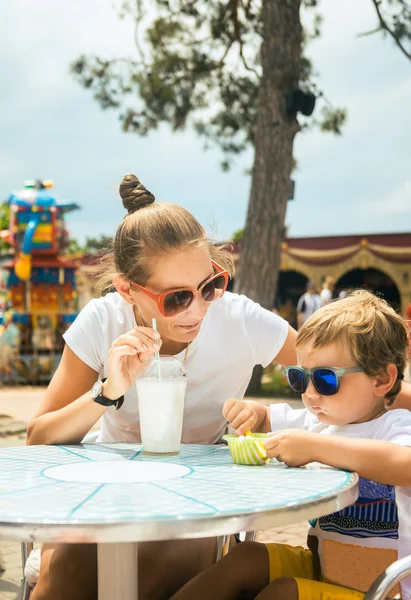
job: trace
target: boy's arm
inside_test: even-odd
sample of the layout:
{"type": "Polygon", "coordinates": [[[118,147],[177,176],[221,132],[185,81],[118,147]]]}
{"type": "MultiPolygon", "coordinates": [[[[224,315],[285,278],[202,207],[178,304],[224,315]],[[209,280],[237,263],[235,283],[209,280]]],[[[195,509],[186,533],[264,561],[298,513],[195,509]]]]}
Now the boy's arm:
{"type": "Polygon", "coordinates": [[[247,401],[231,398],[225,402],[222,413],[228,422],[236,431],[237,435],[243,435],[249,430],[254,432],[265,433],[271,432],[270,417],[270,408],[256,401],[247,401]]]}
{"type": "Polygon", "coordinates": [[[257,408],[256,406],[258,417],[258,425],[254,428],[254,432],[259,433],[267,433],[271,431],[270,414],[270,407],[257,402],[257,408]]]}
{"type": "Polygon", "coordinates": [[[345,438],[330,435],[328,436],[316,434],[320,439],[316,441],[314,453],[317,461],[338,468],[357,472],[359,476],[368,479],[381,483],[398,486],[411,486],[411,448],[387,441],[345,438]]]}
{"type": "Polygon", "coordinates": [[[401,387],[401,391],[397,396],[395,400],[394,405],[389,408],[397,409],[401,409],[399,408],[405,409],[411,411],[411,384],[403,381],[401,387]]]}
{"type": "Polygon", "coordinates": [[[411,486],[411,448],[390,442],[374,440],[346,438],[338,436],[320,434],[299,430],[282,430],[267,438],[264,443],[267,449],[267,455],[283,461],[290,466],[300,466],[316,461],[337,468],[357,472],[361,477],[385,484],[400,486],[411,486]]]}

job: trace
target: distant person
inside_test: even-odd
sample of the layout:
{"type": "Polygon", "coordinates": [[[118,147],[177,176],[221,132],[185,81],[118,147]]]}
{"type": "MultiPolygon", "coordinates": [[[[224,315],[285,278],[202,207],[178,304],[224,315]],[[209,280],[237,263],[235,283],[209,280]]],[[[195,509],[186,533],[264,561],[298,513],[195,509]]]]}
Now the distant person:
{"type": "Polygon", "coordinates": [[[321,302],[322,306],[328,303],[333,299],[334,293],[335,283],[335,279],[331,276],[327,276],[323,284],[323,288],[320,294],[321,302]]]}
{"type": "Polygon", "coordinates": [[[316,288],[313,282],[309,281],[306,286],[306,291],[300,298],[297,305],[297,323],[298,329],[302,326],[305,321],[317,310],[321,307],[321,301],[320,297],[316,292],[316,288]]]}

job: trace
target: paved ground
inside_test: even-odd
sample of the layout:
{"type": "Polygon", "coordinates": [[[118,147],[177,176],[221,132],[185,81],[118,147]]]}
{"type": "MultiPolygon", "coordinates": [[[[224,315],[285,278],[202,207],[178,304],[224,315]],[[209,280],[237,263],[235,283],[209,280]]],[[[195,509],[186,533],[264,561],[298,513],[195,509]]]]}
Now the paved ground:
{"type": "MultiPolygon", "coordinates": [[[[35,412],[43,396],[45,388],[22,387],[16,388],[10,388],[0,387],[0,447],[6,447],[25,444],[25,434],[27,422],[35,412]]],[[[14,542],[0,541],[0,549],[4,570],[0,575],[0,600],[13,600],[17,599],[22,570],[20,544],[14,542]]],[[[263,541],[276,541],[293,545],[305,545],[307,526],[306,522],[290,526],[277,528],[261,532],[259,539],[263,541]]],[[[300,402],[289,402],[296,407],[301,406],[300,402]]],[[[268,403],[274,401],[268,399],[263,402],[268,403]]]]}

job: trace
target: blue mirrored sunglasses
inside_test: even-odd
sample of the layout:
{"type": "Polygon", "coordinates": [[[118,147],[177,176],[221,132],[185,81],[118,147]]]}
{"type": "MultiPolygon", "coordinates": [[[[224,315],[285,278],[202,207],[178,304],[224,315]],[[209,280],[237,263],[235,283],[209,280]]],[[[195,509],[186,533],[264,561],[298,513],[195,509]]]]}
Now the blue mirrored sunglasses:
{"type": "Polygon", "coordinates": [[[336,394],[339,390],[340,384],[340,379],[343,375],[360,372],[364,372],[363,368],[359,366],[345,368],[323,367],[319,367],[312,369],[306,369],[296,366],[289,366],[284,369],[288,382],[293,391],[299,394],[305,394],[310,378],[318,394],[329,396],[336,394]]]}

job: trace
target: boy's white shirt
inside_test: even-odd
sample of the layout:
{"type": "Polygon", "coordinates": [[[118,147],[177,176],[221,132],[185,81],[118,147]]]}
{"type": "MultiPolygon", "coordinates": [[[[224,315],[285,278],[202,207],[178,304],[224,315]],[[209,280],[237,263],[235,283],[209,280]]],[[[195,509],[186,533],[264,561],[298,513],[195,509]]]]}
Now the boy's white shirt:
{"type": "MultiPolygon", "coordinates": [[[[384,537],[381,530],[379,536],[368,533],[368,537],[356,537],[347,533],[354,530],[352,524],[345,534],[323,529],[326,527],[336,528],[332,521],[328,524],[317,518],[311,527],[308,534],[316,537],[319,543],[318,550],[322,575],[328,580],[340,585],[365,591],[370,583],[378,573],[395,560],[411,554],[411,487],[384,486],[362,479],[360,483],[360,490],[381,490],[382,495],[378,506],[378,498],[373,496],[375,502],[345,509],[339,518],[340,522],[352,523],[352,517],[367,520],[370,514],[384,514],[382,518],[377,518],[368,522],[383,523],[393,503],[383,495],[392,488],[398,513],[398,538],[384,537]]],[[[306,409],[294,410],[286,403],[270,405],[271,430],[276,431],[284,429],[301,429],[323,435],[332,435],[350,438],[381,440],[404,446],[411,446],[411,411],[401,409],[389,411],[373,421],[359,424],[339,426],[323,424],[306,409]]],[[[401,585],[402,600],[411,600],[411,578],[407,578],[401,585]]],[[[356,535],[367,535],[361,528],[355,528],[356,535]]]]}

